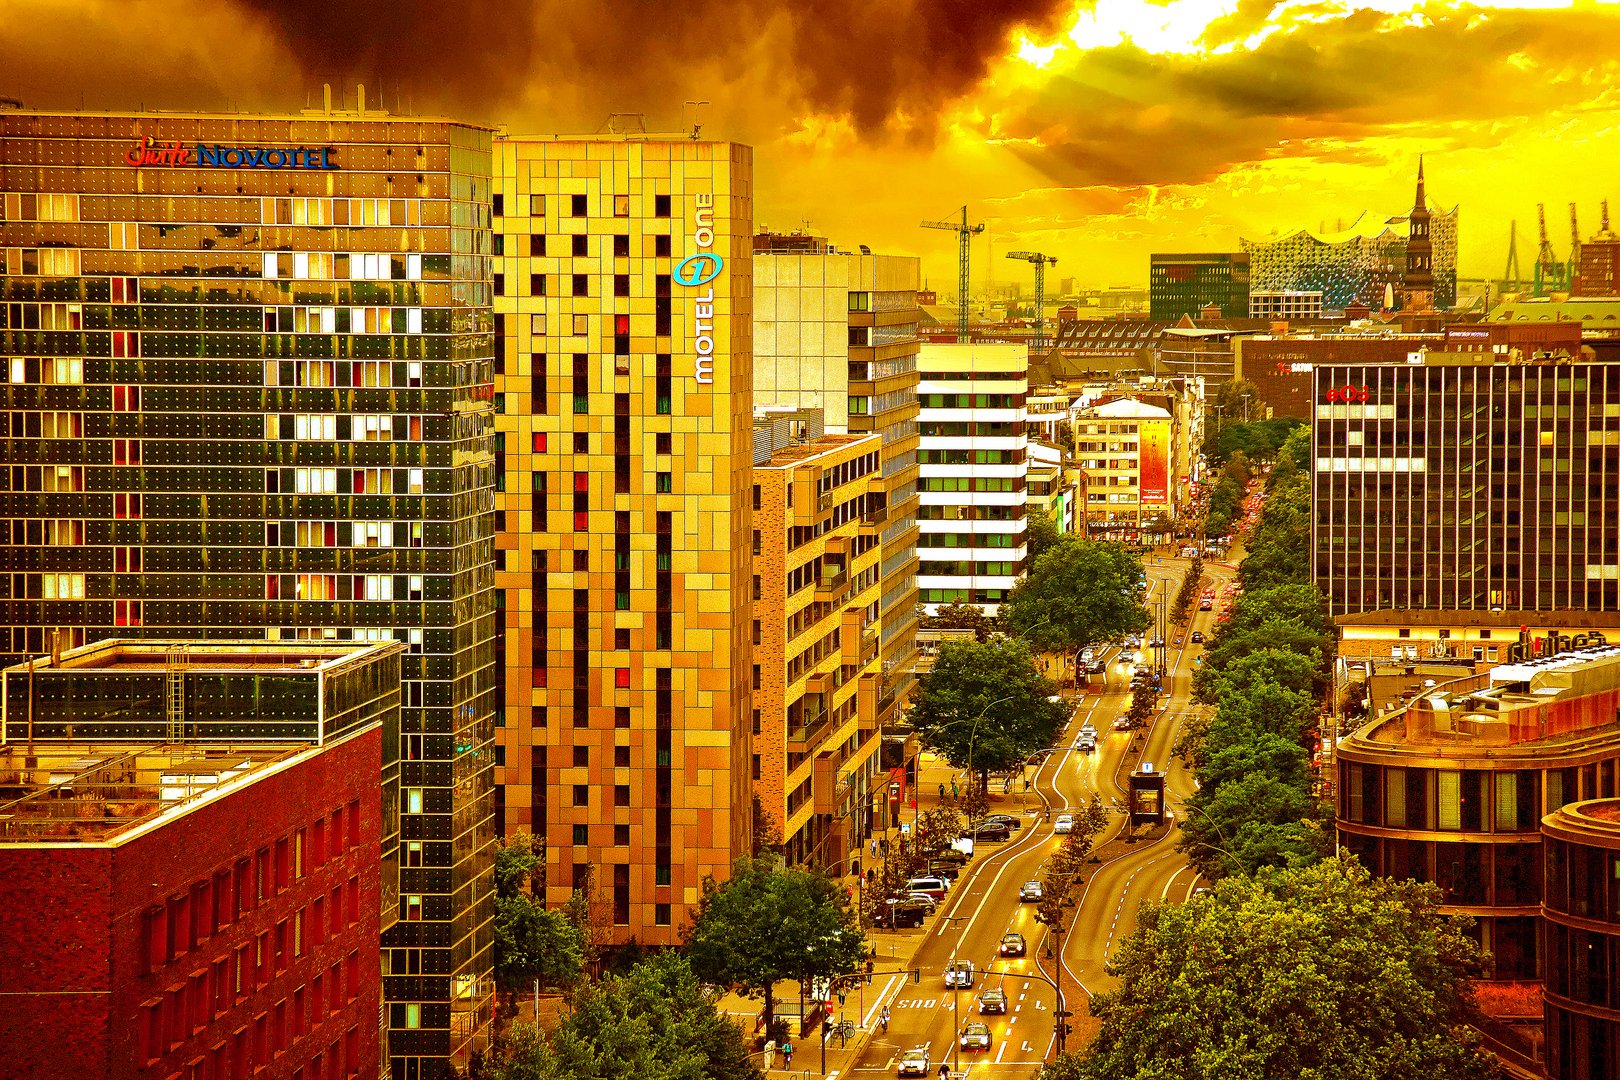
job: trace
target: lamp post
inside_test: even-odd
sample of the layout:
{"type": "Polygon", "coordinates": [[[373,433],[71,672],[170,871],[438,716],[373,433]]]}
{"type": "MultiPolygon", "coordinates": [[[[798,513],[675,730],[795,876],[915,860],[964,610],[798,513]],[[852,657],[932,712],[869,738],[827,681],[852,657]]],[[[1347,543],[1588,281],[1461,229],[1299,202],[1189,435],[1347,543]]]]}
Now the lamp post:
{"type": "MultiPolygon", "coordinates": [[[[956,971],[958,938],[953,940],[951,957],[946,971],[950,972],[953,1010],[952,1060],[952,1072],[960,1076],[960,1050],[961,1032],[959,1012],[959,1001],[960,981],[956,971]]],[[[972,916],[952,916],[940,920],[945,923],[970,922],[972,916]]]]}
{"type": "Polygon", "coordinates": [[[995,968],[987,968],[987,973],[992,971],[1003,976],[1010,975],[1023,978],[1026,974],[1032,974],[1054,989],[1057,997],[1057,1005],[1056,1009],[1057,1027],[1055,1033],[1058,1054],[1064,1053],[1068,1012],[1061,984],[1061,951],[1057,953],[1058,962],[1058,982],[1046,976],[1037,963],[1033,972],[1016,972],[995,968]]]}

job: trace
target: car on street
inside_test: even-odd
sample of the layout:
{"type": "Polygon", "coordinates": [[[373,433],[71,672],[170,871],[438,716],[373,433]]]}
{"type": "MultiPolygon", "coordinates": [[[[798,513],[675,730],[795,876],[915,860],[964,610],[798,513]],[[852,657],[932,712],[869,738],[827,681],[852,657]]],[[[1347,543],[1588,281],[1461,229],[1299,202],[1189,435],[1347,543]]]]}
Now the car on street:
{"type": "Polygon", "coordinates": [[[981,825],[1004,825],[1010,829],[1020,829],[1024,823],[1018,818],[1008,814],[990,814],[983,819],[981,825]]]}
{"type": "Polygon", "coordinates": [[[1210,611],[1213,607],[1213,600],[1210,598],[1202,598],[1199,603],[1199,611],[1210,611]]]}
{"type": "Polygon", "coordinates": [[[1097,749],[1097,734],[1094,728],[1082,728],[1076,738],[1075,749],[1084,752],[1091,752],[1097,749]]]}
{"type": "Polygon", "coordinates": [[[1084,663],[1091,663],[1096,657],[1096,649],[1089,647],[1082,650],[1080,657],[1080,661],[1084,663]]]}
{"type": "Polygon", "coordinates": [[[1152,648],[1162,648],[1164,644],[1164,639],[1156,634],[1150,639],[1149,646],[1152,648]]]}
{"type": "Polygon", "coordinates": [[[917,928],[922,926],[932,907],[909,899],[899,898],[889,900],[879,906],[873,917],[873,922],[876,927],[889,929],[917,928]]]}
{"type": "Polygon", "coordinates": [[[1055,820],[1053,826],[1053,832],[1056,834],[1067,834],[1073,832],[1074,822],[1073,816],[1069,814],[1061,814],[1055,820]]]}
{"type": "Polygon", "coordinates": [[[1006,824],[995,824],[987,822],[965,835],[979,842],[1003,842],[1009,840],[1011,835],[1011,830],[1006,824]]]}
{"type": "Polygon", "coordinates": [[[1037,902],[1043,899],[1044,891],[1042,883],[1038,879],[1025,882],[1020,888],[1019,897],[1021,902],[1037,902]]]}
{"type": "Polygon", "coordinates": [[[897,1075],[901,1077],[923,1077],[930,1076],[932,1072],[932,1065],[928,1047],[917,1047],[902,1054],[899,1060],[897,1075]]]}
{"type": "Polygon", "coordinates": [[[975,977],[975,970],[971,961],[963,960],[956,960],[947,965],[944,972],[945,984],[948,988],[970,988],[974,985],[975,977]]]}
{"type": "Polygon", "coordinates": [[[1205,639],[1204,634],[1200,631],[1193,631],[1191,635],[1191,642],[1195,644],[1202,644],[1205,639]]]}
{"type": "Polygon", "coordinates": [[[989,1026],[982,1022],[975,1021],[964,1025],[959,1044],[962,1050],[975,1050],[988,1051],[991,1046],[991,1034],[989,1026]]]}
{"type": "Polygon", "coordinates": [[[1000,955],[1006,957],[1021,957],[1027,954],[1027,944],[1023,935],[1016,932],[1009,932],[1002,937],[999,946],[1000,955]]]}
{"type": "Polygon", "coordinates": [[[1004,991],[999,988],[990,988],[981,993],[978,1000],[978,1010],[981,1015],[993,1013],[1000,1014],[1005,1014],[1007,1010],[1007,997],[1004,991]]]}
{"type": "Polygon", "coordinates": [[[1119,731],[1124,731],[1129,730],[1133,727],[1133,723],[1128,715],[1122,714],[1114,720],[1113,725],[1114,730],[1119,731]]]}

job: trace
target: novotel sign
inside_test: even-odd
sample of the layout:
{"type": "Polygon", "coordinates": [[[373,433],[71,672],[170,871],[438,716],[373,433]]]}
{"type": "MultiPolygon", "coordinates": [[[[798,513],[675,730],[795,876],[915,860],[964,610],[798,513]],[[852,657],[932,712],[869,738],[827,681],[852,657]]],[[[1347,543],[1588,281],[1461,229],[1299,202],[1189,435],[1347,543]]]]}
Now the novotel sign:
{"type": "Polygon", "coordinates": [[[136,168],[151,166],[223,168],[338,170],[339,166],[330,161],[331,147],[257,147],[196,144],[190,147],[177,140],[161,143],[154,142],[150,137],[143,137],[138,144],[125,153],[125,163],[136,168]]]}
{"type": "Polygon", "coordinates": [[[1549,631],[1544,638],[1533,638],[1528,627],[1521,627],[1517,641],[1509,647],[1509,658],[1513,661],[1523,661],[1551,657],[1562,653],[1590,647],[1599,647],[1608,645],[1605,635],[1595,630],[1579,634],[1570,635],[1549,631]]]}
{"type": "Polygon", "coordinates": [[[711,250],[715,240],[713,224],[713,196],[709,194],[694,195],[692,244],[697,250],[674,268],[673,277],[674,282],[686,288],[708,288],[694,297],[691,324],[693,347],[696,353],[695,382],[707,385],[713,383],[714,325],[715,292],[712,282],[724,269],[724,257],[711,250]]]}

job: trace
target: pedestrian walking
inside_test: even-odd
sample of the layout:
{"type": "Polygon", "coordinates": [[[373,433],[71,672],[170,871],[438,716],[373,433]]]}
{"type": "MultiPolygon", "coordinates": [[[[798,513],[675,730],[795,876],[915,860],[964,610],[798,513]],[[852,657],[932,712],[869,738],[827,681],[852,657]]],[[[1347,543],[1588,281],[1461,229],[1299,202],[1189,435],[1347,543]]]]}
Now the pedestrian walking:
{"type": "Polygon", "coordinates": [[[1031,790],[1031,779],[1026,775],[1023,782],[1023,790],[1027,792],[1027,791],[1031,790]]]}
{"type": "Polygon", "coordinates": [[[951,793],[953,798],[959,798],[960,790],[957,782],[953,779],[951,786],[951,793]]]}
{"type": "Polygon", "coordinates": [[[883,1033],[887,1033],[890,1017],[890,1009],[886,1004],[882,1009],[880,1017],[880,1022],[883,1033]]]}
{"type": "Polygon", "coordinates": [[[791,1068],[791,1061],[794,1049],[790,1041],[784,1040],[780,1048],[784,1058],[784,1068],[791,1068]]]}
{"type": "Polygon", "coordinates": [[[946,793],[946,785],[942,781],[939,785],[939,796],[942,801],[945,797],[946,793]]]}

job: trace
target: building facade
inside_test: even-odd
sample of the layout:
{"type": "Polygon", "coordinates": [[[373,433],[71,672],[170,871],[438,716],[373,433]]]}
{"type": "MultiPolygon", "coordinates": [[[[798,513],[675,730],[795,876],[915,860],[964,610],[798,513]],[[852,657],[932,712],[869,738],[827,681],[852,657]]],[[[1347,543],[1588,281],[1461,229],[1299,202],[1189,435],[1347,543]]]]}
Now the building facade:
{"type": "Polygon", "coordinates": [[[882,435],[882,483],[868,494],[884,516],[878,537],[883,548],[880,645],[884,682],[880,698],[880,724],[889,724],[910,692],[917,630],[918,446],[919,259],[839,250],[817,237],[763,233],[754,237],[754,405],[820,409],[826,431],[882,435]]]}
{"type": "Polygon", "coordinates": [[[994,616],[1027,561],[1027,435],[1025,431],[1025,403],[1028,391],[1028,357],[1025,345],[928,343],[919,354],[920,496],[919,597],[929,614],[941,605],[959,601],[975,604],[994,616]]]}
{"type": "Polygon", "coordinates": [[[802,441],[773,439],[752,470],[759,505],[754,515],[754,657],[761,679],[755,693],[754,794],[778,827],[789,862],[841,867],[874,828],[874,802],[887,786],[879,778],[881,734],[878,705],[884,682],[880,649],[883,546],[878,538],[883,526],[882,437],[875,434],[821,434],[802,441]]]}
{"type": "Polygon", "coordinates": [[[749,852],[751,812],[751,707],[752,157],[749,147],[685,137],[617,136],[496,141],[498,393],[498,462],[505,716],[500,738],[504,829],[545,839],[547,902],[560,905],[575,887],[591,887],[616,940],[670,946],[708,875],[725,878],[734,859],[749,852]]]}
{"type": "Polygon", "coordinates": [[[401,782],[425,793],[401,828],[424,841],[425,918],[397,926],[384,946],[423,957],[419,975],[389,984],[418,1006],[425,1021],[392,1043],[397,1077],[430,1076],[480,1043],[490,1018],[492,957],[493,727],[495,702],[489,261],[490,131],[449,121],[333,112],[295,116],[50,114],[0,113],[0,163],[4,168],[0,341],[3,463],[11,481],[0,495],[0,578],[11,659],[107,637],[399,640],[407,644],[399,731],[421,751],[401,764],[401,782]]]}
{"type": "Polygon", "coordinates": [[[1122,396],[1080,409],[1073,425],[1076,462],[1084,477],[1083,532],[1092,537],[1137,542],[1150,531],[1151,522],[1174,519],[1179,511],[1177,476],[1182,468],[1173,458],[1178,442],[1173,414],[1167,409],[1122,396]]]}
{"type": "Polygon", "coordinates": [[[1315,580],[1328,595],[1334,616],[1376,611],[1491,611],[1532,613],[1520,622],[1548,622],[1555,612],[1620,612],[1620,486],[1620,364],[1544,356],[1507,364],[1500,352],[1430,352],[1403,364],[1316,363],[1311,370],[1313,402],[1312,542],[1315,580]]]}
{"type": "Polygon", "coordinates": [[[1570,290],[1572,297],[1620,297],[1620,236],[1611,229],[1607,203],[1605,199],[1602,204],[1602,217],[1599,232],[1580,245],[1570,290]]]}
{"type": "Polygon", "coordinates": [[[1252,318],[1283,321],[1318,320],[1324,316],[1323,294],[1319,291],[1272,290],[1255,290],[1249,294],[1248,316],[1252,318]]]}
{"type": "MultiPolygon", "coordinates": [[[[401,643],[354,646],[196,643],[179,656],[170,643],[108,640],[4,671],[0,773],[0,907],[9,930],[0,946],[0,968],[14,1022],[0,1027],[0,1049],[8,1074],[35,1077],[266,1076],[375,1077],[387,1070],[387,1023],[378,1019],[387,964],[379,943],[398,918],[421,919],[423,896],[399,896],[398,788],[376,780],[398,776],[401,643]]],[[[392,1005],[394,1027],[418,1030],[427,1019],[420,1003],[392,1005]]],[[[406,865],[419,864],[422,844],[414,841],[406,865]]]]}
{"type": "Polygon", "coordinates": [[[1615,978],[1615,967],[1620,961],[1620,801],[1614,798],[1611,784],[1609,797],[1568,804],[1546,815],[1541,825],[1547,865],[1542,909],[1543,951],[1546,975],[1543,990],[1546,1075],[1554,1080],[1597,1080],[1620,1075],[1620,987],[1615,978]]]}
{"type": "Polygon", "coordinates": [[[1428,687],[1405,707],[1372,721],[1339,742],[1336,752],[1339,841],[1377,875],[1436,883],[1445,892],[1442,911],[1476,918],[1475,936],[1492,957],[1486,978],[1529,981],[1543,977],[1538,922],[1542,897],[1543,817],[1581,799],[1614,797],[1620,772],[1620,731],[1613,723],[1620,697],[1620,650],[1608,648],[1503,664],[1480,674],[1428,687]]]}
{"type": "Polygon", "coordinates": [[[1210,304],[1219,309],[1218,315],[1229,318],[1243,318],[1249,314],[1250,256],[1246,253],[1151,254],[1149,270],[1149,309],[1151,319],[1173,322],[1185,317],[1198,317],[1210,304]]]}

